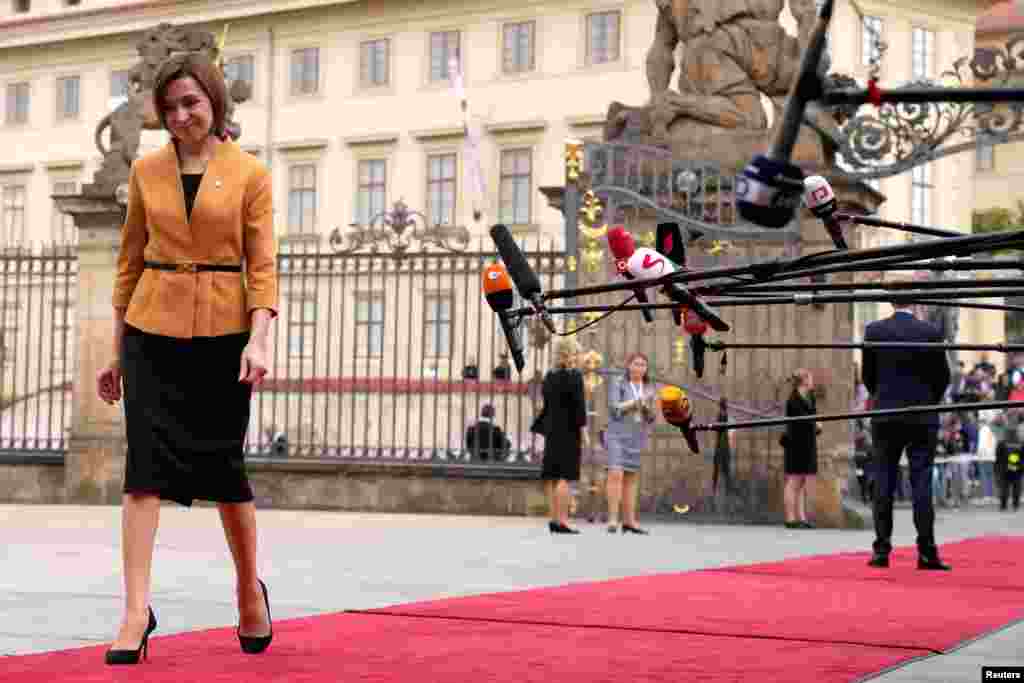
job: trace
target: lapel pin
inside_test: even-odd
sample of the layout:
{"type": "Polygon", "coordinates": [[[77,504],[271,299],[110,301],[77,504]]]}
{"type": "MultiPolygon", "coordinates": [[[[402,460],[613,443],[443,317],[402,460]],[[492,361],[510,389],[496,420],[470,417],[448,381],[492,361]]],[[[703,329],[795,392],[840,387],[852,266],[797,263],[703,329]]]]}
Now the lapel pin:
{"type": "Polygon", "coordinates": [[[217,179],[215,182],[215,186],[216,188],[220,188],[222,184],[221,180],[217,179]]]}

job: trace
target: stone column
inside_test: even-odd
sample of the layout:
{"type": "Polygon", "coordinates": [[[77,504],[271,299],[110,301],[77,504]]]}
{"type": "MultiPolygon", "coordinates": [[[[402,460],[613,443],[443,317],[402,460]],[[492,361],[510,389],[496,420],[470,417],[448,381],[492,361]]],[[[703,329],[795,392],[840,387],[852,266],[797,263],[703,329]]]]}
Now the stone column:
{"type": "Polygon", "coordinates": [[[112,341],[114,316],[111,302],[124,208],[112,198],[80,196],[55,196],[58,209],[74,217],[79,236],[77,289],[76,366],[73,388],[73,410],[72,427],[65,467],[65,502],[79,504],[114,504],[120,502],[123,479],[125,444],[122,405],[109,406],[98,397],[96,391],[96,375],[113,357],[112,341]]]}

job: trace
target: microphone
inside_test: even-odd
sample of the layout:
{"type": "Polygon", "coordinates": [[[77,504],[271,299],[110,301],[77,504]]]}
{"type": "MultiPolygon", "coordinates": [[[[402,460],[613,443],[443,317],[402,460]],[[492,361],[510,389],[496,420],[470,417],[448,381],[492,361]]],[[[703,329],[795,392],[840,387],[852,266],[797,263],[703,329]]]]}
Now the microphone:
{"type": "MultiPolygon", "coordinates": [[[[682,267],[686,267],[686,246],[679,224],[674,222],[663,222],[656,225],[656,245],[657,251],[682,267]]],[[[703,233],[695,232],[691,238],[691,243],[701,237],[703,233]]]]}
{"type": "Polygon", "coordinates": [[[692,428],[692,411],[690,402],[687,395],[680,387],[673,385],[666,385],[659,390],[659,397],[663,416],[666,422],[680,429],[691,451],[695,454],[699,454],[699,445],[695,432],[692,428]]]}
{"type": "Polygon", "coordinates": [[[518,372],[522,372],[525,363],[524,354],[518,332],[518,317],[514,322],[508,312],[514,304],[514,295],[512,287],[512,282],[505,267],[497,263],[492,263],[485,268],[482,274],[483,290],[487,301],[492,310],[497,314],[510,352],[518,372]]]}
{"type": "Polygon", "coordinates": [[[543,301],[541,284],[536,274],[519,248],[507,226],[499,223],[491,227],[490,234],[510,277],[521,297],[529,302],[541,318],[546,328],[553,334],[557,334],[552,320],[546,309],[543,301]]]}
{"type": "MultiPolygon", "coordinates": [[[[635,241],[631,233],[625,230],[623,226],[616,226],[608,231],[608,244],[614,258],[617,272],[627,280],[635,279],[626,266],[628,259],[632,256],[636,249],[635,241]]],[[[649,303],[645,288],[634,289],[637,300],[642,304],[649,303]]],[[[648,308],[642,308],[641,312],[646,322],[650,323],[654,321],[654,312],[648,308]]]]}
{"type": "MultiPolygon", "coordinates": [[[[636,280],[646,280],[659,278],[679,270],[678,266],[665,256],[652,249],[642,247],[635,250],[632,256],[626,261],[626,269],[636,280]]],[[[662,291],[671,299],[692,311],[717,331],[729,331],[729,325],[679,283],[670,282],[663,287],[662,291]]],[[[677,325],[682,323],[682,311],[673,310],[677,325]]]]}
{"type": "Polygon", "coordinates": [[[804,190],[803,200],[808,209],[823,222],[837,249],[849,250],[842,233],[840,220],[835,216],[838,206],[834,193],[827,179],[821,176],[811,176],[804,179],[804,190]]]}
{"type": "Polygon", "coordinates": [[[781,228],[792,221],[803,190],[803,171],[790,161],[808,102],[822,96],[823,88],[818,68],[826,47],[826,34],[833,10],[835,0],[824,0],[806,49],[802,57],[799,71],[790,89],[780,121],[767,154],[756,156],[737,179],[735,192],[741,217],[749,221],[767,228],[781,228]]]}

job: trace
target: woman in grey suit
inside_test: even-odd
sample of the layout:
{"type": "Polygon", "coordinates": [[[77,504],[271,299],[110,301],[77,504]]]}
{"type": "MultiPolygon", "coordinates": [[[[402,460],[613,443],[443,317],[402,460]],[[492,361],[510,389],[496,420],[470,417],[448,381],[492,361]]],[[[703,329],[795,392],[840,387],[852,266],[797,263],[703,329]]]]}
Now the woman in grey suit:
{"type": "Polygon", "coordinates": [[[647,534],[638,524],[636,511],[641,454],[648,446],[651,427],[655,419],[655,388],[650,381],[648,373],[649,361],[643,353],[633,353],[627,359],[625,376],[609,385],[609,421],[606,437],[608,457],[607,491],[608,513],[608,533],[617,533],[620,504],[622,509],[622,533],[647,534]]]}

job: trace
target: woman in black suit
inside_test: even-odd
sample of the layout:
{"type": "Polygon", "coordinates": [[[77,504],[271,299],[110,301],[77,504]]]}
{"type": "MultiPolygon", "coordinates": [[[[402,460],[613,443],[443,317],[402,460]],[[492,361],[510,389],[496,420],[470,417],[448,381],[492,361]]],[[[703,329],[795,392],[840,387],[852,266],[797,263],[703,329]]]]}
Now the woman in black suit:
{"type": "Polygon", "coordinates": [[[543,404],[541,429],[545,437],[542,474],[550,512],[549,529],[551,533],[579,533],[578,529],[568,526],[569,502],[569,481],[579,481],[580,476],[582,447],[590,442],[586,430],[586,411],[582,375],[576,366],[580,349],[578,342],[571,338],[560,338],[555,346],[556,366],[545,375],[543,383],[543,404]]]}
{"type": "MultiPolygon", "coordinates": [[[[788,528],[814,528],[806,517],[807,479],[817,474],[817,435],[820,429],[815,422],[789,423],[784,440],[784,464],[785,482],[784,497],[786,521],[784,525],[788,528]]],[[[813,393],[814,384],[811,372],[800,368],[793,376],[794,389],[786,404],[786,417],[807,416],[816,414],[816,405],[813,393]]]]}

